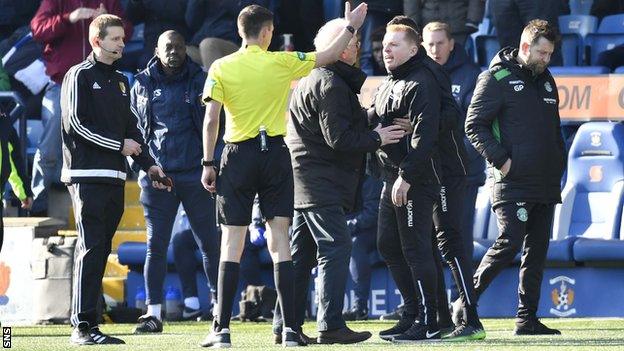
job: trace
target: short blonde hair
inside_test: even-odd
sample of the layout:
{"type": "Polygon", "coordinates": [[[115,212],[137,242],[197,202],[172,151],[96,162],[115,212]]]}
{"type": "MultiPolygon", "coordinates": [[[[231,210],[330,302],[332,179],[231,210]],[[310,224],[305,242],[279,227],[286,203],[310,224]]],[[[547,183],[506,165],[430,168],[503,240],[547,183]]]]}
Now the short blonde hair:
{"type": "Polygon", "coordinates": [[[423,34],[428,31],[429,32],[444,31],[446,36],[448,40],[452,39],[450,28],[450,27],[447,23],[441,22],[429,22],[423,29],[423,34]]]}
{"type": "Polygon", "coordinates": [[[391,24],[393,25],[388,25],[386,28],[386,33],[391,32],[401,32],[405,33],[405,38],[417,45],[420,43],[420,38],[417,32],[411,27],[407,25],[401,24],[391,24]]]}
{"type": "Polygon", "coordinates": [[[123,22],[121,18],[117,16],[109,14],[104,14],[97,17],[93,20],[89,26],[89,38],[90,40],[96,37],[100,39],[104,39],[106,37],[108,28],[111,27],[123,27],[123,22]]]}

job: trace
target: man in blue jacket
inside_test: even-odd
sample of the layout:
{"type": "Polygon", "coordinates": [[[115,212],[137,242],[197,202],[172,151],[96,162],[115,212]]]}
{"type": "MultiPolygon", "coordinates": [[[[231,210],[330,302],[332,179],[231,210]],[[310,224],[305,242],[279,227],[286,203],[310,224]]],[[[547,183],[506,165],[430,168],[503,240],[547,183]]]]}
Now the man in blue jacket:
{"type": "MultiPolygon", "coordinates": [[[[212,287],[216,287],[219,252],[219,243],[215,219],[214,202],[200,184],[202,166],[196,161],[202,157],[202,128],[204,108],[200,100],[206,75],[201,68],[187,57],[184,38],[177,31],[167,31],[159,37],[155,56],[149,63],[147,68],[137,75],[135,84],[131,92],[132,110],[138,118],[141,129],[150,153],[173,180],[173,192],[168,192],[150,188],[148,179],[142,171],[139,176],[139,183],[142,189],[140,200],[144,208],[147,227],[147,253],[144,271],[146,295],[147,314],[140,318],[134,333],[162,333],[161,310],[163,285],[167,267],[166,253],[178,207],[182,201],[194,235],[202,254],[204,270],[212,287]]],[[[185,301],[185,306],[192,306],[183,310],[183,317],[188,318],[193,314],[200,315],[199,302],[195,301],[185,301]]]]}
{"type": "MultiPolygon", "coordinates": [[[[451,35],[449,24],[438,22],[432,22],[423,27],[423,45],[426,49],[428,56],[441,65],[450,76],[452,93],[462,113],[461,115],[464,120],[480,70],[470,59],[461,45],[455,43],[451,35]]],[[[473,235],[472,231],[473,225],[476,199],[479,187],[485,183],[485,161],[464,136],[467,159],[466,180],[466,189],[464,198],[462,228],[463,243],[467,251],[467,257],[471,260],[473,252],[473,235]]],[[[462,119],[461,123],[462,127],[464,123],[462,119]]]]}

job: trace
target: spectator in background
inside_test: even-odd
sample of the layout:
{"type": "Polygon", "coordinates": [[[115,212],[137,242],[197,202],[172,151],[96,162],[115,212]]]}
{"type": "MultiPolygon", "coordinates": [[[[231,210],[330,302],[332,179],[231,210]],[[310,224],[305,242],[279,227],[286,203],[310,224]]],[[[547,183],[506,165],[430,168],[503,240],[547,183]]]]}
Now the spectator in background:
{"type": "MultiPolygon", "coordinates": [[[[451,92],[461,110],[461,126],[463,126],[477,78],[481,71],[470,59],[461,45],[455,42],[451,36],[449,24],[438,22],[430,22],[423,28],[423,44],[429,57],[441,65],[451,78],[451,92]]],[[[483,185],[485,180],[485,161],[464,135],[463,139],[466,149],[468,162],[466,172],[466,190],[464,199],[462,228],[462,236],[467,257],[470,261],[473,253],[473,224],[476,198],[479,186],[483,185]]]]}
{"type": "MultiPolygon", "coordinates": [[[[44,94],[42,105],[41,117],[44,130],[39,141],[39,147],[35,154],[32,175],[33,204],[30,215],[37,216],[46,216],[48,207],[48,196],[47,191],[51,183],[59,183],[62,164],[61,153],[61,122],[60,99],[61,84],[66,73],[70,67],[84,60],[92,50],[88,41],[88,27],[92,19],[102,14],[108,13],[122,17],[122,11],[119,0],[43,0],[31,22],[33,38],[44,46],[43,57],[46,67],[46,73],[51,79],[44,94]]],[[[128,23],[124,23],[124,28],[126,39],[132,35],[132,26],[128,23]]]]}
{"type": "Polygon", "coordinates": [[[405,15],[413,19],[421,29],[429,22],[438,21],[448,23],[452,36],[456,43],[463,45],[469,35],[477,31],[479,25],[483,19],[485,8],[485,0],[404,0],[403,2],[405,15]]]}
{"type": "MultiPolygon", "coordinates": [[[[558,31],[558,17],[570,13],[569,5],[567,0],[495,0],[490,2],[490,9],[494,26],[495,27],[499,43],[501,48],[509,46],[514,47],[518,47],[523,29],[529,21],[538,18],[546,20],[558,31]]],[[[555,46],[555,50],[551,59],[551,65],[555,66],[559,66],[563,64],[561,52],[561,45],[558,41],[555,46]]]]}
{"type": "Polygon", "coordinates": [[[156,1],[150,0],[129,0],[125,8],[128,19],[136,24],[144,22],[144,49],[137,62],[138,66],[142,68],[146,66],[148,62],[152,57],[154,53],[159,35],[168,30],[174,30],[182,35],[187,42],[190,38],[190,34],[185,19],[186,9],[188,0],[160,0],[156,1]]]}
{"type": "Polygon", "coordinates": [[[376,29],[371,35],[371,40],[373,63],[373,76],[386,76],[387,72],[384,65],[383,58],[383,46],[382,42],[385,31],[385,25],[376,29]]]}
{"type": "Polygon", "coordinates": [[[603,66],[607,67],[612,71],[621,66],[624,66],[624,44],[619,45],[613,48],[614,49],[604,51],[599,54],[596,63],[597,66],[603,66]]]}
{"type": "Polygon", "coordinates": [[[343,314],[343,318],[347,321],[368,319],[368,301],[370,292],[371,274],[371,263],[368,255],[376,249],[377,222],[379,203],[383,183],[369,175],[365,175],[362,185],[361,190],[356,199],[356,203],[353,212],[347,214],[347,227],[351,235],[352,247],[349,268],[353,282],[354,298],[351,309],[343,314]]]}
{"type": "MultiPolygon", "coordinates": [[[[375,75],[375,61],[373,56],[372,39],[372,35],[375,30],[380,27],[385,27],[386,23],[395,16],[403,12],[401,0],[355,0],[354,7],[365,2],[368,6],[368,13],[365,21],[360,31],[361,42],[360,59],[360,68],[369,76],[375,75]]],[[[385,70],[382,74],[385,74],[385,70]]]]}
{"type": "Polygon", "coordinates": [[[145,172],[139,173],[139,183],[141,187],[141,202],[144,209],[147,228],[147,252],[144,273],[145,278],[147,314],[140,318],[134,333],[162,333],[161,310],[163,285],[166,272],[166,254],[179,203],[184,205],[194,236],[199,245],[204,265],[204,271],[212,286],[216,286],[219,248],[215,216],[214,201],[207,192],[203,190],[200,181],[202,167],[197,161],[202,156],[201,137],[205,109],[200,99],[206,75],[201,68],[187,57],[184,39],[180,33],[170,30],[159,36],[156,54],[145,70],[138,74],[131,92],[131,108],[137,118],[150,152],[173,180],[174,193],[152,188],[145,172]]]}
{"type": "Polygon", "coordinates": [[[21,26],[28,25],[40,4],[42,0],[0,0],[0,40],[2,40],[10,35],[21,26]]]}
{"type": "Polygon", "coordinates": [[[188,0],[188,4],[185,15],[187,26],[193,34],[189,43],[188,55],[197,63],[201,64],[203,68],[207,71],[215,60],[219,58],[235,52],[240,46],[241,40],[237,32],[236,19],[241,8],[238,1],[224,0],[188,0]]]}
{"type": "Polygon", "coordinates": [[[289,0],[287,1],[281,1],[278,11],[279,20],[276,26],[276,31],[281,34],[289,33],[293,33],[294,49],[302,52],[314,51],[313,40],[318,30],[324,24],[323,2],[316,0],[289,0]]]}
{"type": "Polygon", "coordinates": [[[590,10],[590,14],[597,17],[600,20],[606,16],[611,15],[624,13],[624,0],[594,0],[590,10]]]}

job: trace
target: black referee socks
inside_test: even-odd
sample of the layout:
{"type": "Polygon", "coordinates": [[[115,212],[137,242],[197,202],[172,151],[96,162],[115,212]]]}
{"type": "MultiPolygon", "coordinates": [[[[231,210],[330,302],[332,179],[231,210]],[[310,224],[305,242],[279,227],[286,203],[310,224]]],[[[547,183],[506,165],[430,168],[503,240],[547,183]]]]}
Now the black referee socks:
{"type": "Polygon", "coordinates": [[[219,272],[217,288],[218,304],[218,317],[217,321],[220,328],[229,328],[229,323],[230,323],[233,300],[237,289],[239,276],[240,264],[236,262],[221,261],[219,265],[219,272]]]}

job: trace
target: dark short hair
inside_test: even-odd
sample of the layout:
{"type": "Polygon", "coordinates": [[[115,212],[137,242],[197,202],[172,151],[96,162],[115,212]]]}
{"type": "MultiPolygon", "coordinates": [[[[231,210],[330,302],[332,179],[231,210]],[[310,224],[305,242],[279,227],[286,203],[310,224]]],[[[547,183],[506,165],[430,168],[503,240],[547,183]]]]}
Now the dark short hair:
{"type": "Polygon", "coordinates": [[[554,26],[550,25],[548,21],[539,19],[534,19],[529,22],[525,27],[522,33],[522,36],[526,36],[530,43],[532,45],[536,44],[540,38],[544,38],[550,42],[554,44],[559,41],[560,38],[558,30],[554,26]]]}
{"type": "Polygon", "coordinates": [[[104,39],[106,37],[108,28],[111,27],[123,27],[123,22],[121,18],[117,16],[109,14],[104,14],[97,17],[93,20],[89,26],[89,37],[91,38],[96,36],[100,39],[104,39]]]}
{"type": "Polygon", "coordinates": [[[407,16],[403,15],[398,15],[394,17],[387,23],[387,26],[396,25],[403,25],[412,28],[415,33],[417,38],[416,41],[417,44],[421,42],[422,40],[420,36],[420,30],[418,26],[415,21],[411,18],[407,16]]]}
{"type": "Polygon", "coordinates": [[[261,30],[268,22],[273,23],[273,13],[266,8],[258,5],[249,5],[242,9],[238,16],[237,23],[239,27],[247,38],[257,38],[261,30]]]}

